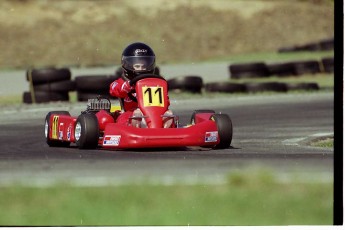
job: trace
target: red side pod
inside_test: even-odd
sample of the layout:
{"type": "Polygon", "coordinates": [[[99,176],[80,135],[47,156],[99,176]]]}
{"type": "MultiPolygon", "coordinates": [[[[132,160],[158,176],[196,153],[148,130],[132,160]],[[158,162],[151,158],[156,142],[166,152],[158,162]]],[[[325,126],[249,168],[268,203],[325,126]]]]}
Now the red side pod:
{"type": "Polygon", "coordinates": [[[96,113],[96,116],[98,120],[99,126],[100,131],[104,131],[105,128],[107,124],[112,123],[116,122],[115,121],[113,117],[107,112],[104,110],[100,110],[100,111],[96,113]]]}
{"type": "Polygon", "coordinates": [[[52,114],[50,117],[50,122],[51,126],[49,128],[49,138],[53,140],[62,140],[70,142],[75,142],[74,135],[74,129],[75,123],[77,118],[67,115],[56,115],[52,114]]]}

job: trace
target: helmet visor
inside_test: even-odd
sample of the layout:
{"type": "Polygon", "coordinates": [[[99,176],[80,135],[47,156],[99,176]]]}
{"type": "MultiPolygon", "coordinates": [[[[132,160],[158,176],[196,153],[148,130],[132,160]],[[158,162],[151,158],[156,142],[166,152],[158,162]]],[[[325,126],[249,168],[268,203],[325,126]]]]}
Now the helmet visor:
{"type": "Polygon", "coordinates": [[[153,71],[155,67],[155,57],[153,56],[124,56],[122,59],[122,66],[128,70],[131,70],[137,72],[142,72],[153,71]]]}

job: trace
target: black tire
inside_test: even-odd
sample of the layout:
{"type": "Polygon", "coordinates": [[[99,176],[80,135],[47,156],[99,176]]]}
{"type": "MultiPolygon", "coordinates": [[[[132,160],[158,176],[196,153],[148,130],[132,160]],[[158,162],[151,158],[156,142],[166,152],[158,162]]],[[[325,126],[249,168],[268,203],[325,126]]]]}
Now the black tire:
{"type": "MultiPolygon", "coordinates": [[[[35,102],[38,103],[47,103],[53,101],[69,101],[69,96],[68,92],[64,92],[60,93],[56,92],[36,91],[34,92],[35,96],[35,102]]],[[[29,92],[24,92],[23,95],[23,102],[26,103],[30,104],[34,102],[32,102],[31,93],[29,92]]]]}
{"type": "Polygon", "coordinates": [[[208,92],[221,92],[232,93],[241,92],[245,92],[245,87],[243,84],[239,83],[221,82],[215,82],[213,83],[206,83],[205,86],[205,91],[208,92]]]}
{"type": "Polygon", "coordinates": [[[323,50],[333,50],[334,48],[334,38],[329,38],[331,39],[326,39],[322,40],[318,43],[320,43],[320,49],[323,50]]]}
{"type": "Polygon", "coordinates": [[[51,127],[50,120],[51,115],[55,114],[58,115],[69,115],[71,114],[67,111],[51,111],[46,115],[45,122],[45,135],[46,143],[51,147],[66,147],[70,146],[70,142],[63,141],[59,140],[53,140],[49,138],[49,131],[50,131],[49,127],[51,127]]]}
{"type": "Polygon", "coordinates": [[[200,110],[194,110],[191,117],[190,124],[195,124],[195,118],[196,114],[205,113],[213,113],[214,115],[215,111],[214,110],[206,109],[202,109],[200,110]]]}
{"type": "Polygon", "coordinates": [[[292,90],[319,90],[319,85],[316,83],[287,83],[287,87],[289,91],[292,90]]]}
{"type": "Polygon", "coordinates": [[[57,92],[65,92],[74,91],[76,88],[75,82],[70,80],[66,80],[66,81],[53,82],[51,83],[34,85],[34,90],[37,91],[57,92]]]}
{"type": "Polygon", "coordinates": [[[229,67],[230,74],[230,78],[236,79],[247,78],[263,77],[267,77],[271,75],[265,63],[261,62],[257,62],[255,63],[251,63],[235,64],[231,64],[229,67]]]}
{"type": "Polygon", "coordinates": [[[293,46],[290,46],[286,47],[282,47],[278,49],[278,53],[292,52],[296,51],[296,48],[293,46]]]}
{"type": "Polygon", "coordinates": [[[81,149],[93,149],[97,148],[98,144],[99,136],[99,124],[96,116],[97,115],[89,113],[91,114],[81,114],[77,119],[75,125],[75,130],[74,134],[75,134],[76,145],[81,149]]]}
{"type": "Polygon", "coordinates": [[[246,91],[247,92],[251,92],[251,93],[267,91],[282,92],[287,92],[287,86],[285,83],[273,82],[266,82],[262,83],[245,83],[246,91]]]}
{"type": "Polygon", "coordinates": [[[272,64],[267,64],[267,66],[269,70],[271,76],[291,76],[295,75],[295,68],[293,63],[270,63],[272,64]]]}
{"type": "Polygon", "coordinates": [[[233,131],[232,121],[231,121],[230,117],[226,114],[213,114],[210,119],[215,121],[217,125],[219,138],[220,138],[220,143],[217,145],[213,147],[216,149],[222,149],[229,148],[232,141],[233,131]]]}
{"type": "Polygon", "coordinates": [[[290,62],[294,67],[294,75],[295,75],[312,74],[320,73],[321,71],[319,62],[315,60],[311,60],[309,61],[302,61],[290,62]]]}
{"type": "Polygon", "coordinates": [[[77,91],[102,91],[106,90],[109,91],[110,84],[114,81],[120,77],[117,75],[95,75],[93,76],[79,76],[75,77],[76,87],[77,91]]]}
{"type": "Polygon", "coordinates": [[[333,73],[334,71],[334,58],[332,57],[328,57],[326,58],[322,58],[321,63],[323,70],[323,72],[329,73],[333,73]]]}
{"type": "Polygon", "coordinates": [[[28,70],[27,69],[26,76],[27,81],[29,81],[29,76],[31,72],[31,74],[32,80],[34,85],[39,84],[55,82],[60,81],[70,80],[71,78],[71,73],[69,69],[67,68],[62,68],[58,69],[53,67],[46,67],[48,68],[44,68],[28,70]]]}
{"type": "Polygon", "coordinates": [[[167,82],[169,91],[174,90],[178,92],[179,91],[195,93],[201,93],[201,91],[203,87],[203,81],[202,77],[198,76],[185,76],[181,77],[177,77],[172,79],[169,79],[167,82]]]}
{"type": "Polygon", "coordinates": [[[295,51],[311,51],[311,52],[315,51],[319,51],[321,48],[320,49],[320,44],[318,43],[306,43],[308,44],[300,45],[295,47],[295,51]]]}

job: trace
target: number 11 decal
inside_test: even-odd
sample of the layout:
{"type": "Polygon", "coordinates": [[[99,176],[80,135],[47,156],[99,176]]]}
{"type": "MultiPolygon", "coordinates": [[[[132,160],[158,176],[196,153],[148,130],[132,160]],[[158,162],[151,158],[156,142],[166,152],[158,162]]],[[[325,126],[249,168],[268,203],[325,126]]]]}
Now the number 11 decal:
{"type": "Polygon", "coordinates": [[[146,87],[146,86],[142,88],[143,92],[143,98],[144,106],[157,106],[164,107],[163,92],[163,88],[161,87],[146,87]]]}

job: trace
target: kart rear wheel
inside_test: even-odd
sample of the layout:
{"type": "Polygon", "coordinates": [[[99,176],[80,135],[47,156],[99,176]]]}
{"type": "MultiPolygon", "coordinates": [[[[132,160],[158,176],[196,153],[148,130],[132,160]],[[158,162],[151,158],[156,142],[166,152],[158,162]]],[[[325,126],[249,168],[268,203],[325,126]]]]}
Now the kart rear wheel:
{"type": "Polygon", "coordinates": [[[70,144],[70,142],[63,141],[59,140],[53,140],[49,138],[51,124],[50,123],[50,119],[51,115],[69,115],[71,114],[67,111],[51,111],[46,115],[45,122],[45,133],[46,143],[51,147],[68,147],[70,144]]]}
{"type": "Polygon", "coordinates": [[[232,139],[233,131],[232,122],[230,118],[227,114],[213,114],[210,119],[216,122],[218,130],[218,136],[219,134],[220,143],[217,145],[213,147],[216,149],[224,149],[230,147],[230,146],[232,139]]]}
{"type": "Polygon", "coordinates": [[[210,113],[214,114],[216,112],[213,110],[206,109],[202,109],[200,110],[194,110],[193,115],[192,113],[190,124],[194,125],[195,123],[195,118],[196,114],[205,113],[210,113]]]}
{"type": "Polygon", "coordinates": [[[97,148],[98,144],[99,136],[99,124],[96,115],[92,114],[81,114],[77,119],[75,124],[75,128],[74,132],[76,144],[80,149],[93,149],[97,148]]]}

